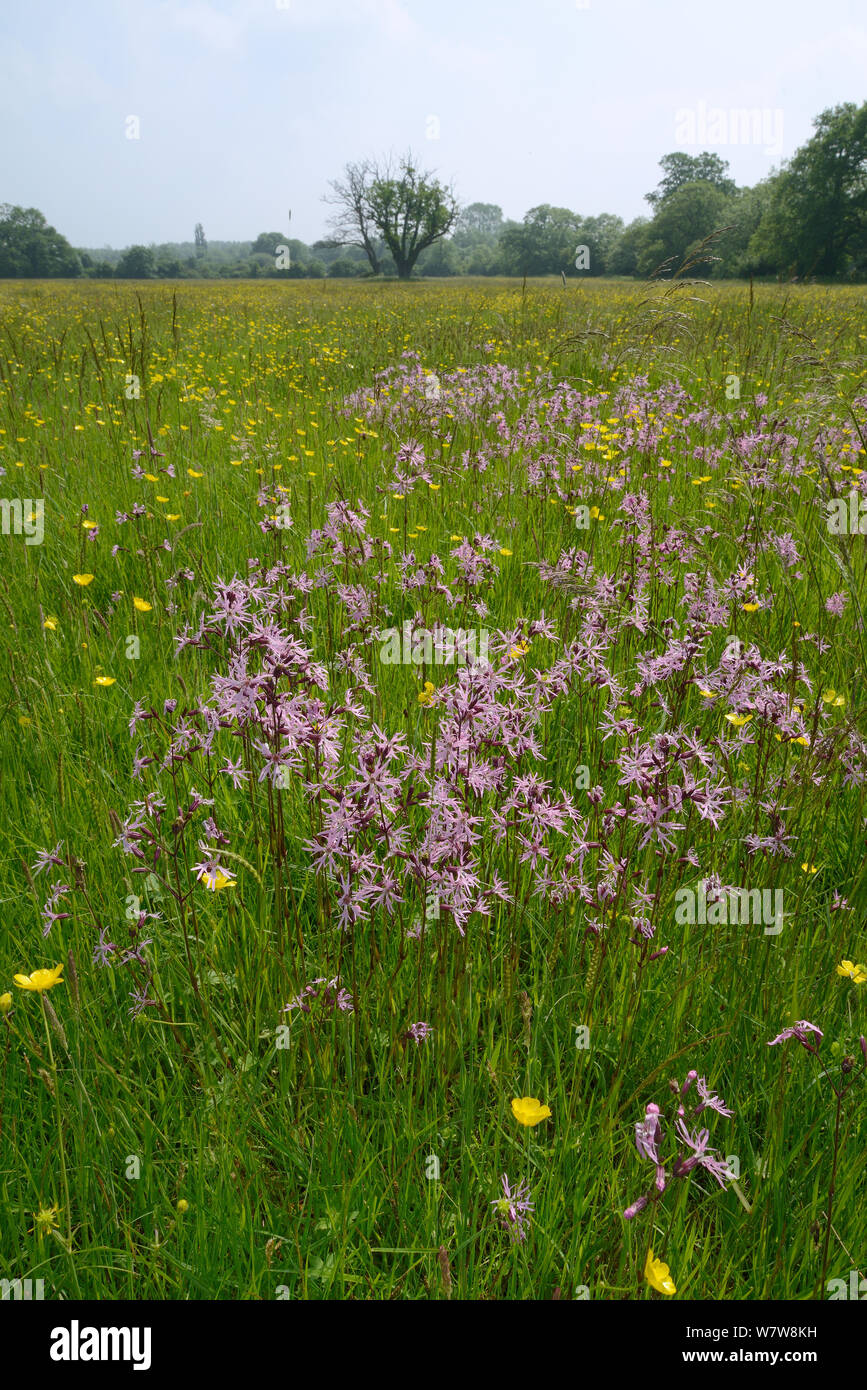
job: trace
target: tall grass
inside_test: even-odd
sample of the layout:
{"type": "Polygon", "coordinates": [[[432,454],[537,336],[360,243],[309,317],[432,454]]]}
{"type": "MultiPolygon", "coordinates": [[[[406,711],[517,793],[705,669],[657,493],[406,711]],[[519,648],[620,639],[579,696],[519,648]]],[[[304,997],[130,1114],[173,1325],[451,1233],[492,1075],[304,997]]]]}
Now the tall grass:
{"type": "MultiPolygon", "coordinates": [[[[141,1299],[404,1298],[660,1298],[642,1276],[648,1249],[671,1266],[678,1298],[827,1298],[828,1279],[864,1269],[863,989],[836,967],[864,960],[864,538],[829,532],[826,503],[859,485],[866,419],[864,290],[771,287],[529,283],[109,286],[25,283],[0,286],[0,493],[45,502],[44,544],[0,537],[5,669],[2,697],[0,990],[14,997],[0,1020],[0,1276],[44,1278],[49,1296],[141,1299]],[[401,900],[340,929],[340,870],[316,869],[312,847],[339,795],[358,805],[359,749],[372,724],[406,742],[392,799],[407,851],[421,857],[436,831],[436,787],[479,821],[474,853],[485,907],[455,921],[451,888],[423,920],[438,863],[393,859],[401,900]],[[271,695],[309,700],[297,760],[282,781],[263,779],[262,729],[225,719],[212,748],[160,769],[178,721],[212,696],[250,629],[219,630],[178,652],[174,636],[216,612],[218,582],[260,581],[264,610],[322,666],[328,688],[293,657],[271,695]],[[464,688],[482,702],[479,669],[382,661],[381,631],[411,621],[490,632],[499,724],[474,753],[494,782],[482,792],[442,752],[464,688]],[[623,1214],[654,1182],[634,1140],[649,1103],[661,1105],[673,1154],[675,1094],[695,1070],[734,1114],[700,1114],[730,1172],[721,1187],[702,1166],[676,1177],[631,1220],[623,1214]],[[721,884],[784,892],[784,927],[677,921],[677,892],[715,874],[721,884]],[[636,798],[661,800],[708,762],[725,802],[717,823],[686,795],[668,844],[635,820],[636,798]],[[123,825],[148,791],[166,798],[158,860],[123,852],[123,825]],[[540,835],[545,859],[526,858],[525,778],[577,818],[540,835]],[[529,1185],[533,1206],[522,1242],[496,1207],[502,1173],[529,1185]],[[207,814],[229,840],[209,846],[236,885],[212,892],[194,873],[207,814]],[[321,993],[309,1010],[283,1011],[314,979],[339,977],[354,1010],[321,993]],[[64,961],[64,983],[43,996],[17,988],[12,977],[64,961]],[[796,1041],[767,1043],[803,1018],[823,1029],[818,1059],[796,1041]],[[518,1125],[509,1102],[537,1096],[552,1115],[533,1129],[518,1125]],[[654,745],[643,784],[624,773],[630,751],[654,745]],[[68,886],[49,934],[42,909],[55,882],[68,886]],[[546,888],[542,872],[580,877],[588,892],[546,888]],[[335,760],[319,752],[315,729],[333,721],[335,760]],[[252,775],[236,788],[218,769],[229,756],[252,775]],[[37,853],[61,843],[57,863],[36,874],[37,853]],[[705,764],[663,743],[693,738],[705,764]],[[132,778],[136,748],[157,760],[132,778]],[[418,1043],[406,1031],[419,1020],[434,1030],[418,1043]],[[128,729],[136,705],[156,716],[128,729]],[[214,804],[189,812],[193,789],[214,804]],[[581,825],[586,852],[569,861],[581,825]]],[[[376,852],[377,820],[354,832],[358,854],[376,852]]]]}

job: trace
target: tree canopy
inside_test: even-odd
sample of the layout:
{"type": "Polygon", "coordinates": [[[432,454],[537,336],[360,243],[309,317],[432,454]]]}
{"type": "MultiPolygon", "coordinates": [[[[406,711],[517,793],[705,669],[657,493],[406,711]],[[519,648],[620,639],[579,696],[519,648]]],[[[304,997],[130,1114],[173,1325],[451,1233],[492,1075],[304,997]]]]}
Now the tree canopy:
{"type": "Polygon", "coordinates": [[[431,173],[420,170],[412,153],[408,152],[399,159],[396,168],[389,159],[381,166],[371,161],[347,165],[343,180],[331,182],[332,196],[329,200],[338,209],[331,221],[336,244],[361,246],[367,255],[374,273],[378,272],[382,252],[376,242],[377,234],[391,256],[399,279],[409,279],[421,253],[453,229],[458,213],[458,204],[451,190],[440,183],[431,173]]]}
{"type": "Polygon", "coordinates": [[[48,224],[43,214],[35,208],[26,209],[8,204],[0,204],[0,276],[22,278],[74,277],[81,273],[81,266],[78,256],[66,239],[48,224]]]}

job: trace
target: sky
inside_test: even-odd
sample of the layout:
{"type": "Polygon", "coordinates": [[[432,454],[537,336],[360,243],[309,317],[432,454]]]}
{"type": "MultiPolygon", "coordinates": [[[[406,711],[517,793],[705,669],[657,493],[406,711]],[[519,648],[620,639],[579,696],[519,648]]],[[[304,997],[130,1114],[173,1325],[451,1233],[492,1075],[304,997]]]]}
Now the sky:
{"type": "Polygon", "coordinates": [[[757,183],[811,137],[813,118],[826,107],[867,98],[867,4],[854,0],[724,0],[701,7],[692,0],[175,0],[0,0],[0,201],[38,209],[76,247],[191,240],[198,221],[213,240],[252,240],[260,231],[282,231],[310,244],[326,232],[328,186],[348,161],[413,151],[422,165],[453,186],[461,203],[492,202],[518,221],[530,207],[547,202],[589,216],[610,211],[628,220],[650,212],[643,196],[658,184],[660,156],[674,150],[718,152],[739,184],[757,183]]]}

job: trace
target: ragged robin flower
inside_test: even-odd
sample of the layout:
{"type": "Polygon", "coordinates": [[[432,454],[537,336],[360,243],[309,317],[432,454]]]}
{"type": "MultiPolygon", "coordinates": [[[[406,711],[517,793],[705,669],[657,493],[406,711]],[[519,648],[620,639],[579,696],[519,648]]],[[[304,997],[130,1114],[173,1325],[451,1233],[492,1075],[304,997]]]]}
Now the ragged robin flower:
{"type": "Polygon", "coordinates": [[[524,1242],[529,1214],[535,1209],[529,1199],[530,1193],[528,1185],[523,1181],[512,1191],[508,1177],[504,1172],[501,1177],[503,1195],[491,1203],[513,1240],[524,1242]]]}

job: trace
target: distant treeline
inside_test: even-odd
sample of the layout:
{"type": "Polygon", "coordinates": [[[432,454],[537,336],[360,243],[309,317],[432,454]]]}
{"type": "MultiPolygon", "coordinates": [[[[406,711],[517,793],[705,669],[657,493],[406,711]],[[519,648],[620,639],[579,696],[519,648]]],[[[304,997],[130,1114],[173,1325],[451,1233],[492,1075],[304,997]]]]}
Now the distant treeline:
{"type": "MultiPolygon", "coordinates": [[[[848,103],[823,112],[814,122],[815,134],[783,167],[752,188],[740,187],[729,177],[729,164],[717,154],[674,152],[661,159],[662,181],[646,198],[653,212],[628,224],[613,213],[590,217],[544,203],[529,210],[520,222],[507,220],[498,205],[474,202],[443,218],[444,231],[419,254],[413,273],[426,276],[649,276],[663,266],[670,273],[691,262],[699,275],[735,278],[755,276],[867,280],[867,104],[848,103]]],[[[173,278],[348,278],[369,275],[374,264],[385,277],[399,273],[385,240],[366,228],[363,208],[359,218],[367,251],[349,233],[309,245],[280,232],[263,232],[250,242],[208,241],[200,223],[192,241],[115,249],[74,248],[35,210],[1,204],[0,209],[0,277],[173,278]]],[[[336,184],[351,202],[352,190],[336,184]]],[[[388,184],[399,193],[406,183],[388,184]]],[[[417,188],[442,190],[420,182],[417,188]]]]}

